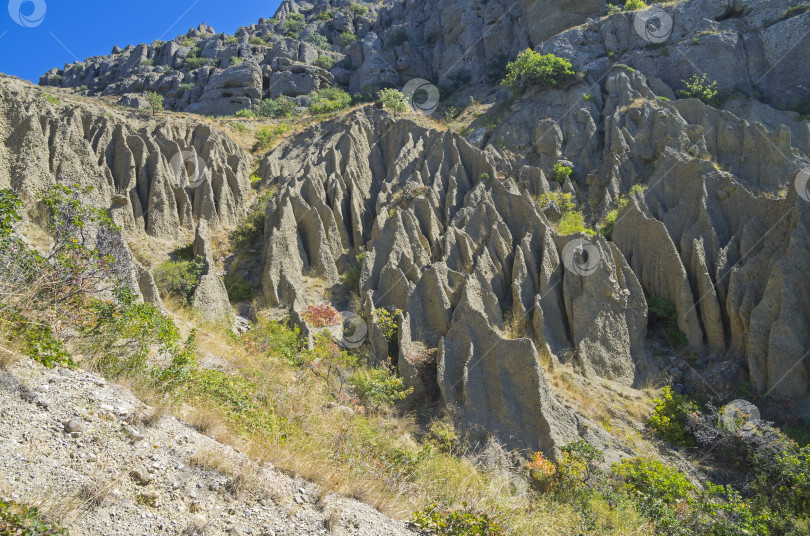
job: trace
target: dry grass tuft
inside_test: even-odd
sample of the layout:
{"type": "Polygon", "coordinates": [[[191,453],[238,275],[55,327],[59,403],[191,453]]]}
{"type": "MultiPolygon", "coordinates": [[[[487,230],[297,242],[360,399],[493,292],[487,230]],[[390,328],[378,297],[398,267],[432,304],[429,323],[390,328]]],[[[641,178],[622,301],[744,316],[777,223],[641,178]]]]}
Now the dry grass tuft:
{"type": "Polygon", "coordinates": [[[223,424],[220,416],[215,409],[209,406],[195,406],[191,410],[186,419],[189,425],[191,426],[202,434],[214,437],[217,431],[222,428],[223,424]]]}

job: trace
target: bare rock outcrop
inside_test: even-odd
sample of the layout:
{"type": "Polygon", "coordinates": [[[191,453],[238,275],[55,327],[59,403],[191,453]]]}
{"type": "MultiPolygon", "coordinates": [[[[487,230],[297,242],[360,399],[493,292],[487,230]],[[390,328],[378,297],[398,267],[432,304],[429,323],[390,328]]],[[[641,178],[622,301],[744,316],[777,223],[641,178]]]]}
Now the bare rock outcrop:
{"type": "MultiPolygon", "coordinates": [[[[369,319],[375,307],[402,311],[400,345],[438,349],[438,383],[446,400],[459,407],[468,426],[494,433],[516,448],[554,449],[578,433],[574,416],[556,402],[546,386],[540,353],[552,362],[573,362],[583,373],[602,376],[629,385],[643,377],[649,368],[643,342],[646,331],[646,311],[642,288],[624,257],[603,239],[575,238],[597,249],[591,263],[598,269],[586,273],[565,267],[574,254],[565,248],[575,237],[559,237],[528,195],[498,173],[490,155],[474,148],[457,135],[423,129],[409,120],[395,120],[384,112],[368,107],[339,120],[321,124],[279,146],[263,159],[259,172],[265,184],[279,189],[267,209],[263,285],[268,304],[299,310],[307,305],[304,299],[311,284],[334,285],[359,251],[365,251],[359,281],[369,319]]],[[[416,388],[421,380],[408,368],[405,349],[399,355],[400,367],[416,388]]]]}
{"type": "Polygon", "coordinates": [[[215,261],[210,240],[210,232],[206,220],[201,220],[197,226],[195,240],[193,246],[193,252],[195,256],[201,258],[204,265],[204,269],[199,282],[193,293],[192,300],[193,306],[206,320],[215,321],[230,320],[233,314],[228,297],[227,290],[223,281],[216,269],[215,261]]]}

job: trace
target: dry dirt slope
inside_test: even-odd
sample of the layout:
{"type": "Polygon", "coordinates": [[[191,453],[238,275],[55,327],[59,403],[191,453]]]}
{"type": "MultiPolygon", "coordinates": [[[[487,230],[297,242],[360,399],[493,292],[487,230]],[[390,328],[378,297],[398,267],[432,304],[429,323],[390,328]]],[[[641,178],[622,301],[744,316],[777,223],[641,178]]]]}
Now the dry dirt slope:
{"type": "Polygon", "coordinates": [[[199,534],[305,535],[326,534],[369,536],[414,534],[400,522],[391,520],[367,505],[328,493],[312,483],[285,475],[268,464],[258,466],[248,461],[246,457],[170,416],[162,416],[135,398],[128,390],[82,370],[48,369],[25,358],[7,371],[0,371],[0,495],[16,501],[40,506],[42,511],[62,521],[72,536],[93,535],[156,535],[199,534]]]}

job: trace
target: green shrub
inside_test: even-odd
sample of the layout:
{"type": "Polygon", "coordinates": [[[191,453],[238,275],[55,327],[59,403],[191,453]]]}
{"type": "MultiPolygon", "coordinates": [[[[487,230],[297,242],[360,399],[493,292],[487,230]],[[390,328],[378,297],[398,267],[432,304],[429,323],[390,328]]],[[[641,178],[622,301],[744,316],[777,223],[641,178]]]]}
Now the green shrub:
{"type": "Polygon", "coordinates": [[[315,65],[322,68],[327,70],[331,70],[334,65],[335,61],[332,57],[326,56],[318,56],[315,62],[315,65]]]}
{"type": "Polygon", "coordinates": [[[58,87],[62,85],[63,78],[62,75],[58,74],[53,74],[55,75],[51,75],[49,82],[51,86],[53,86],[58,87]]]}
{"type": "Polygon", "coordinates": [[[708,105],[715,106],[718,102],[716,86],[718,82],[707,83],[705,74],[701,76],[694,75],[688,80],[682,80],[686,88],[676,91],[677,95],[682,98],[696,98],[708,105]]]}
{"type": "Polygon", "coordinates": [[[341,110],[350,106],[352,100],[350,94],[339,88],[334,87],[315,91],[310,94],[311,102],[309,107],[309,111],[314,114],[322,114],[341,110]]]}
{"type": "Polygon", "coordinates": [[[261,128],[254,133],[255,142],[253,148],[254,151],[265,149],[281,136],[282,136],[292,128],[284,122],[272,128],[268,127],[261,128]]]}
{"type": "Polygon", "coordinates": [[[358,397],[363,401],[377,406],[392,405],[404,399],[412,392],[412,388],[406,388],[402,379],[394,374],[390,367],[382,366],[377,368],[361,369],[355,372],[350,379],[350,383],[358,397]]]}
{"type": "Polygon", "coordinates": [[[433,503],[425,509],[415,512],[410,520],[418,529],[440,536],[500,536],[506,534],[506,530],[497,515],[493,515],[471,508],[465,502],[461,509],[450,510],[433,503]]]}
{"type": "Polygon", "coordinates": [[[365,257],[365,253],[360,253],[355,258],[355,263],[341,275],[342,280],[345,287],[350,290],[359,293],[360,289],[360,279],[363,261],[365,257]]]}
{"type": "Polygon", "coordinates": [[[622,478],[630,490],[647,498],[661,501],[666,504],[673,504],[686,499],[695,491],[694,485],[678,470],[665,465],[658,461],[641,458],[623,459],[620,463],[614,465],[613,471],[622,478]]]}
{"type": "Polygon", "coordinates": [[[582,212],[576,211],[572,211],[563,214],[557,225],[558,232],[562,235],[569,235],[579,233],[584,233],[591,236],[596,234],[594,230],[587,228],[582,212]]]}
{"type": "Polygon", "coordinates": [[[224,42],[227,44],[237,44],[238,42],[238,38],[234,35],[230,35],[225,37],[224,42]]]}
{"type": "Polygon", "coordinates": [[[628,199],[624,196],[620,196],[616,208],[612,209],[605,217],[605,223],[600,232],[606,239],[611,240],[612,238],[612,233],[619,214],[628,204],[628,199]]]}
{"type": "Polygon", "coordinates": [[[292,18],[293,15],[299,15],[297,14],[291,14],[289,19],[285,21],[283,26],[285,35],[292,38],[297,39],[299,38],[301,33],[305,27],[304,20],[292,18]]]}
{"type": "Polygon", "coordinates": [[[642,0],[627,0],[624,6],[624,11],[632,11],[642,9],[646,7],[646,3],[642,0]]]}
{"type": "Polygon", "coordinates": [[[179,298],[187,304],[191,304],[194,291],[199,283],[205,267],[203,260],[199,257],[195,259],[190,259],[172,260],[164,262],[155,269],[154,274],[155,282],[162,291],[169,295],[179,298]]]}
{"type": "Polygon", "coordinates": [[[647,423],[656,433],[661,438],[676,445],[687,446],[695,446],[694,438],[688,432],[686,427],[688,416],[693,412],[697,411],[697,407],[684,396],[676,394],[667,386],[662,389],[661,397],[653,400],[655,406],[652,414],[647,423]]]}
{"type": "Polygon", "coordinates": [[[362,16],[368,13],[369,9],[367,6],[360,4],[354,3],[350,5],[349,10],[353,13],[362,16]]]}
{"type": "Polygon", "coordinates": [[[189,37],[186,37],[181,40],[179,44],[183,47],[187,47],[191,48],[196,46],[196,42],[193,38],[189,37]]]}
{"type": "Polygon", "coordinates": [[[32,321],[14,312],[3,305],[0,310],[4,318],[12,324],[22,346],[23,354],[37,361],[48,368],[53,368],[58,365],[69,367],[75,366],[70,354],[64,346],[58,339],[49,325],[38,321],[32,321]]]}
{"type": "Polygon", "coordinates": [[[608,3],[606,7],[605,15],[610,15],[621,12],[622,8],[619,6],[612,4],[608,3]]]}
{"type": "Polygon", "coordinates": [[[153,66],[154,64],[154,60],[150,58],[144,58],[140,63],[141,66],[153,66]]]}
{"type": "Polygon", "coordinates": [[[198,48],[193,48],[184,59],[184,68],[187,70],[192,71],[197,69],[203,66],[211,65],[216,61],[211,58],[203,58],[199,56],[200,52],[198,48]]]}
{"type": "Polygon", "coordinates": [[[256,291],[255,286],[240,273],[229,273],[224,276],[223,280],[228,294],[229,300],[233,303],[248,302],[254,299],[256,295],[256,291]]]}
{"type": "Polygon", "coordinates": [[[574,202],[573,195],[569,193],[559,193],[551,192],[538,197],[538,207],[542,210],[553,204],[557,206],[562,213],[570,212],[576,209],[576,205],[574,202]]]}
{"type": "Polygon", "coordinates": [[[239,65],[243,63],[244,63],[245,59],[237,56],[232,56],[229,61],[229,65],[232,66],[239,65]]]}
{"type": "Polygon", "coordinates": [[[347,47],[356,41],[356,35],[350,32],[346,31],[341,34],[339,38],[339,42],[340,46],[344,48],[347,47]]]}
{"type": "Polygon", "coordinates": [[[266,47],[268,44],[265,40],[258,36],[251,36],[249,40],[249,44],[266,47]]]}
{"type": "Polygon", "coordinates": [[[319,13],[314,16],[314,19],[320,21],[328,21],[333,19],[335,14],[331,11],[324,11],[319,13]]]}
{"type": "Polygon", "coordinates": [[[406,112],[409,108],[409,104],[406,98],[401,91],[394,89],[382,89],[377,94],[377,100],[381,103],[383,107],[392,111],[396,115],[406,112]]]}
{"type": "Polygon", "coordinates": [[[42,93],[42,98],[47,102],[51,104],[61,104],[61,100],[57,97],[56,96],[45,93],[43,95],[42,93]]]}
{"type": "Polygon", "coordinates": [[[303,21],[305,16],[301,13],[291,13],[287,16],[289,20],[299,21],[303,21]]]}
{"type": "Polygon", "coordinates": [[[286,96],[281,96],[274,99],[264,99],[258,107],[257,106],[256,112],[259,116],[279,118],[284,118],[292,116],[296,107],[295,101],[286,96]]]}
{"type": "Polygon", "coordinates": [[[193,83],[182,83],[178,88],[177,96],[178,98],[182,97],[186,93],[193,90],[195,86],[193,83]]]}
{"type": "Polygon", "coordinates": [[[320,33],[315,32],[310,34],[306,37],[306,41],[311,43],[323,49],[330,49],[330,43],[327,37],[320,33]]]}
{"type": "Polygon", "coordinates": [[[51,536],[68,535],[68,531],[59,527],[57,524],[46,522],[41,516],[36,508],[31,508],[17,504],[0,500],[0,534],[12,536],[18,535],[23,536],[51,536]]]}
{"type": "Polygon", "coordinates": [[[543,55],[528,49],[518,55],[515,61],[507,64],[507,73],[502,84],[514,90],[518,90],[531,84],[543,87],[558,88],[564,88],[581,78],[581,74],[577,73],[568,59],[559,57],[553,54],[543,55]]]}
{"type": "Polygon", "coordinates": [[[247,128],[247,127],[244,123],[240,122],[235,122],[231,124],[231,127],[238,132],[242,133],[246,132],[247,128]]]}
{"type": "Polygon", "coordinates": [[[559,162],[554,164],[553,171],[553,180],[560,184],[564,184],[567,178],[571,176],[573,169],[559,162]]]}
{"type": "Polygon", "coordinates": [[[248,108],[244,108],[244,109],[239,110],[235,113],[235,117],[244,118],[255,118],[256,116],[256,112],[248,108]]]}
{"type": "Polygon", "coordinates": [[[407,31],[403,28],[399,28],[391,33],[385,40],[384,50],[389,50],[394,48],[403,44],[407,41],[407,31]]]}

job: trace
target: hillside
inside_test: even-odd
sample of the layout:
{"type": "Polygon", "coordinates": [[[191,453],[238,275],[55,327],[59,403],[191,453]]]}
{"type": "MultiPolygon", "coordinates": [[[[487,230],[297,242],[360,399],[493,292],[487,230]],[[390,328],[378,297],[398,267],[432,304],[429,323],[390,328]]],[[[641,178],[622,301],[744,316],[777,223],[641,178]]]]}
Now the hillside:
{"type": "MultiPolygon", "coordinates": [[[[159,446],[191,433],[206,452],[236,448],[251,474],[272,461],[267,478],[289,488],[306,529],[287,519],[290,505],[263,487],[213,500],[204,513],[213,533],[284,525],[283,533],[391,534],[422,530],[426,534],[804,534],[808,524],[810,381],[810,192],[810,9],[796,0],[690,0],[660,4],[481,0],[284,2],[275,15],[225,36],[204,24],[170,41],[128,46],[45,73],[38,86],[0,76],[0,158],[3,339],[9,370],[3,384],[10,401],[42,363],[69,377],[95,373],[172,415],[150,430],[159,446]],[[231,500],[262,507],[238,524],[222,521],[231,500]],[[440,528],[461,513],[466,533],[440,528]]],[[[44,513],[77,534],[97,534],[110,500],[166,517],[177,499],[171,488],[158,506],[141,504],[133,484],[119,496],[44,513]]],[[[23,421],[67,418],[28,401],[0,421],[17,438],[23,421]]],[[[121,534],[148,532],[147,515],[112,524],[121,534]]],[[[36,497],[7,478],[14,501],[37,507],[36,497]]],[[[87,395],[65,391],[60,380],[47,387],[64,400],[87,395]]],[[[133,448],[101,435],[93,441],[117,449],[133,448]]],[[[15,463],[14,472],[41,477],[31,465],[15,463]]],[[[61,460],[74,445],[53,445],[61,460]]],[[[25,455],[0,447],[0,459],[25,455]]],[[[96,409],[71,410],[93,421],[96,409]]],[[[191,452],[168,454],[179,465],[191,452]]]]}

